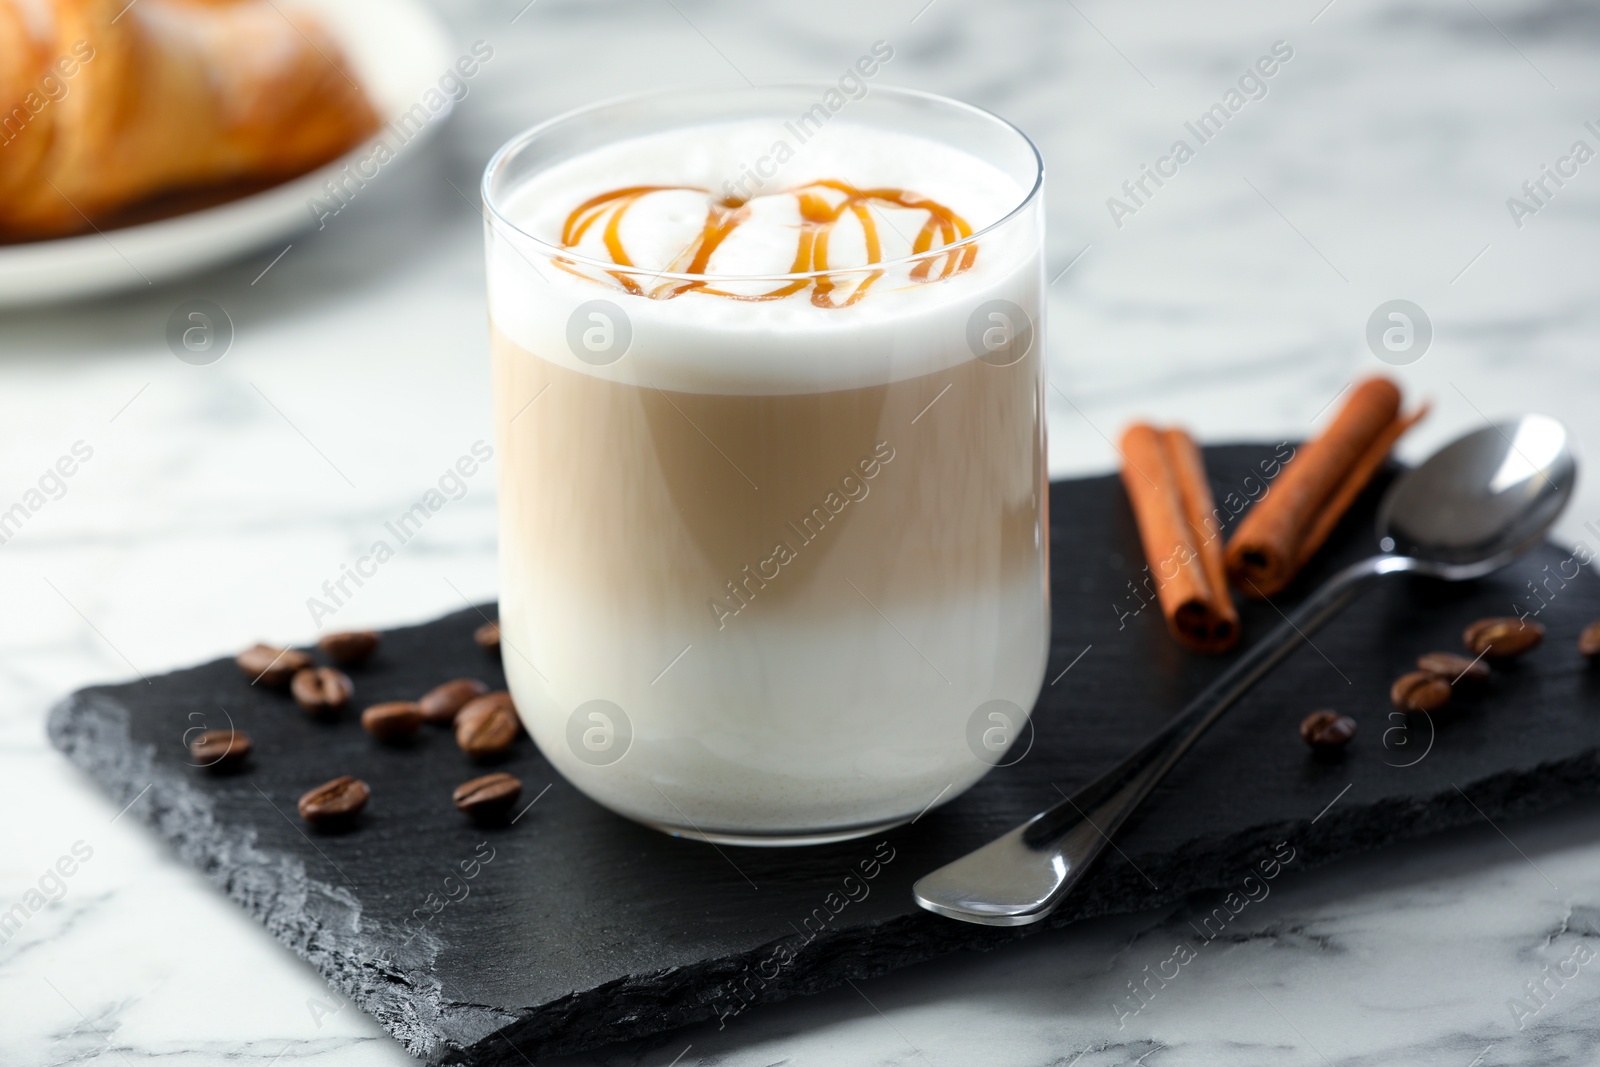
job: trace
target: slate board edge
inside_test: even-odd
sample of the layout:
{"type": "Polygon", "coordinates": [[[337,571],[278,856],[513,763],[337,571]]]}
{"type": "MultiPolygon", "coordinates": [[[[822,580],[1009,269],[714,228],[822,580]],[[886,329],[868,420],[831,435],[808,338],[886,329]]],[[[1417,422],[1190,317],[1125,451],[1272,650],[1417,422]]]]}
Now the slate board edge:
{"type": "Polygon", "coordinates": [[[1184,875],[1192,887],[1182,892],[1154,890],[1144,878],[1171,885],[1191,849],[1183,846],[1164,857],[1140,857],[1139,870],[1112,857],[1105,874],[1092,880],[1045,924],[1008,930],[979,927],[924,915],[896,918],[847,934],[817,936],[778,980],[735,994],[741,975],[789,939],[777,939],[751,952],[627,979],[529,1009],[519,1015],[449,999],[428,970],[430,945],[424,940],[406,946],[395,931],[360,933],[360,906],[344,889],[308,876],[299,861],[273,857],[255,847],[253,832],[230,833],[212,819],[210,799],[179,776],[155,769],[152,745],[134,746],[128,738],[126,709],[107,694],[89,688],[70,695],[52,709],[47,730],[53,743],[122,805],[169,841],[177,852],[416,1055],[434,1063],[515,1064],[528,1053],[548,1055],[641,1038],[719,1018],[718,1003],[762,1004],[825,990],[850,979],[872,978],[952,951],[993,949],[1037,930],[1059,928],[1083,919],[1158,908],[1198,894],[1232,888],[1277,841],[1289,841],[1297,851],[1291,869],[1301,870],[1480,821],[1525,815],[1595,795],[1600,777],[1600,748],[1583,749],[1567,759],[1457,783],[1463,792],[1390,798],[1361,807],[1335,805],[1319,819],[1256,825],[1220,841],[1192,842],[1208,870],[1184,875]],[[394,954],[386,957],[368,950],[377,941],[389,942],[394,954]],[[602,1016],[594,1008],[601,1001],[611,1006],[602,1016]],[[99,733],[101,744],[81,743],[99,733]]]}
{"type": "MultiPolygon", "coordinates": [[[[154,829],[177,853],[263,925],[279,941],[312,966],[338,991],[370,1014],[415,1056],[432,1056],[444,1035],[435,1021],[423,1018],[416,1008],[416,993],[436,984],[424,969],[374,957],[368,950],[372,931],[360,937],[361,905],[344,889],[309,875],[299,860],[274,856],[256,847],[254,831],[234,832],[216,822],[210,798],[182,778],[156,767],[153,744],[136,745],[128,737],[128,710],[108,694],[88,688],[69,695],[52,709],[47,725],[51,742],[139,820],[154,829]],[[403,997],[395,986],[410,990],[403,997]]],[[[426,942],[408,951],[393,937],[401,958],[427,955],[426,942]]],[[[490,1032],[509,1021],[498,1011],[483,1031],[490,1032]]],[[[427,999],[442,1009],[443,998],[436,988],[427,999]]]]}

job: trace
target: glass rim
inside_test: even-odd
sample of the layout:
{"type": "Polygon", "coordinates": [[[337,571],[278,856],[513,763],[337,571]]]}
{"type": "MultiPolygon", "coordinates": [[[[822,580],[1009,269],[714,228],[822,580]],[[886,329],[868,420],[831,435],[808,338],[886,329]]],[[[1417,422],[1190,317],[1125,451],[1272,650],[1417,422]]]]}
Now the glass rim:
{"type": "Polygon", "coordinates": [[[506,141],[487,162],[480,184],[480,194],[491,224],[501,226],[534,245],[541,254],[610,273],[689,282],[713,281],[723,283],[812,280],[880,271],[934,261],[975,245],[1015,219],[1038,198],[1043,188],[1045,165],[1037,145],[1019,127],[992,111],[936,93],[889,85],[874,86],[871,93],[927,102],[978,117],[1011,133],[1026,147],[1033,160],[1033,182],[1015,205],[994,221],[959,240],[925,252],[876,263],[801,272],[750,274],[714,274],[668,271],[625,265],[584,255],[548,242],[520,227],[502,212],[490,185],[514,154],[558,127],[595,112],[670,95],[721,93],[730,96],[770,90],[805,90],[819,93],[838,88],[830,81],[791,81],[747,87],[688,86],[667,90],[645,90],[620,95],[572,108],[526,129],[506,141]]]}

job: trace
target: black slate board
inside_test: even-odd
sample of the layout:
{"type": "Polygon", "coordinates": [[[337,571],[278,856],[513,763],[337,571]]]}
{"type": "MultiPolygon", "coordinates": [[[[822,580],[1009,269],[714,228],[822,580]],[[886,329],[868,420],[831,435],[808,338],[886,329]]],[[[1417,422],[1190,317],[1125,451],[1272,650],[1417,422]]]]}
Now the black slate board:
{"type": "MultiPolygon", "coordinates": [[[[1030,931],[981,928],[931,916],[913,907],[908,888],[916,877],[1006,829],[1130,751],[1229,662],[1186,654],[1169,641],[1155,607],[1132,614],[1144,565],[1125,498],[1114,477],[1053,484],[1051,497],[1054,622],[1052,657],[1030,754],[909,827],[857,842],[802,850],[722,848],[672,839],[609,814],[563,783],[525,738],[505,766],[544,796],[514,827],[476,830],[448,806],[450,788],[474,773],[442,730],[409,748],[379,749],[348,714],[333,725],[311,722],[282,695],[248,687],[228,660],[137,683],[83,689],[53,709],[52,741],[124,804],[151,787],[131,811],[419,1056],[440,1062],[499,1064],[641,1036],[903,966],[960,948],[991,948],[1030,931]],[[341,772],[364,776],[376,798],[355,833],[305,836],[293,814],[300,792],[341,772]],[[257,741],[253,769],[229,778],[186,766],[185,730],[226,724],[223,711],[257,741]]],[[[1301,867],[1460,824],[1533,810],[1594,793],[1600,780],[1600,680],[1575,653],[1577,631],[1600,612],[1600,585],[1588,569],[1563,586],[1549,575],[1575,573],[1566,552],[1548,544],[1510,571],[1465,588],[1399,577],[1370,594],[1284,663],[1198,744],[1051,924],[1157,906],[1201,889],[1232,887],[1287,839],[1301,867]],[[1421,651],[1458,648],[1461,627],[1476,617],[1538,607],[1528,582],[1545,581],[1547,641],[1473,698],[1405,733],[1392,730],[1386,687],[1421,651]],[[1299,718],[1319,705],[1357,717],[1361,734],[1341,761],[1312,759],[1296,734],[1299,718]]],[[[360,704],[412,697],[445,678],[472,674],[501,685],[500,666],[471,642],[481,614],[469,610],[387,635],[376,661],[354,672],[360,704]]],[[[1370,550],[1377,485],[1366,494],[1311,570],[1279,602],[1285,608],[1336,567],[1370,550]]],[[[1258,464],[1274,447],[1232,446],[1206,450],[1217,499],[1230,507],[1260,487],[1258,464]]],[[[1277,608],[1244,604],[1247,641],[1278,622],[1277,608]]]]}

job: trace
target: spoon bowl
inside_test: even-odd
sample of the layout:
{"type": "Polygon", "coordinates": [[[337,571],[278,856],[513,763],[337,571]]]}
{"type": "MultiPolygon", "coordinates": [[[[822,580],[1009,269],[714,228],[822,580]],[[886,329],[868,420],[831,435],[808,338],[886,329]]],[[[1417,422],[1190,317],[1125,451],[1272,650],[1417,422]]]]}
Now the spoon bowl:
{"type": "Polygon", "coordinates": [[[1480,577],[1506,565],[1539,543],[1566,505],[1576,484],[1576,463],[1566,428],[1554,418],[1536,414],[1489,425],[1456,439],[1395,481],[1381,504],[1377,523],[1380,549],[1413,560],[1413,570],[1451,581],[1480,577]]]}

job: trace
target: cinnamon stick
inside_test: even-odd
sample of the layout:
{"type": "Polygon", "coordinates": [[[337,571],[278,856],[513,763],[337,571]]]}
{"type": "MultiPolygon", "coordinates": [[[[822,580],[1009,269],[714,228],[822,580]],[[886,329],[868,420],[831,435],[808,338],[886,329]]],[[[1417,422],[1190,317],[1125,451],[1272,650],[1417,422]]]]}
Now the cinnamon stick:
{"type": "Polygon", "coordinates": [[[1398,386],[1388,378],[1376,377],[1359,382],[1326,431],[1306,445],[1288,462],[1266,496],[1245,515],[1226,547],[1228,575],[1243,592],[1263,599],[1284,589],[1323,543],[1380,466],[1400,436],[1427,413],[1426,405],[1406,416],[1400,412],[1401,396],[1398,386]]]}
{"type": "Polygon", "coordinates": [[[1240,635],[1239,618],[1228,589],[1221,542],[1213,526],[1214,504],[1200,452],[1191,437],[1181,429],[1162,430],[1141,422],[1128,428],[1122,437],[1122,479],[1134,511],[1149,568],[1155,580],[1163,616],[1173,636],[1185,646],[1200,652],[1222,652],[1235,645],[1240,635]]]}

